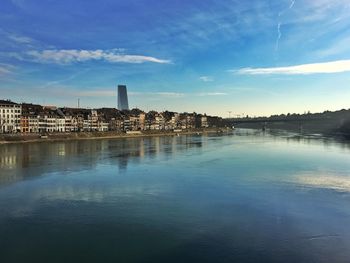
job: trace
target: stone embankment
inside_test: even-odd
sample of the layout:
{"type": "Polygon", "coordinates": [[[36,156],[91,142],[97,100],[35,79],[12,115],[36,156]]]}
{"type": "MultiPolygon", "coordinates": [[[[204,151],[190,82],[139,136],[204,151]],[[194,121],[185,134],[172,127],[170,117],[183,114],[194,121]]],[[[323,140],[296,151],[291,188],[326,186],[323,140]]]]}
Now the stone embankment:
{"type": "Polygon", "coordinates": [[[196,134],[209,133],[221,133],[227,129],[221,128],[207,128],[205,129],[196,129],[177,131],[157,131],[151,130],[130,133],[110,131],[108,132],[82,132],[60,133],[34,134],[0,134],[0,144],[15,143],[42,142],[53,141],[75,140],[100,139],[128,138],[138,137],[161,136],[171,136],[196,134]]]}

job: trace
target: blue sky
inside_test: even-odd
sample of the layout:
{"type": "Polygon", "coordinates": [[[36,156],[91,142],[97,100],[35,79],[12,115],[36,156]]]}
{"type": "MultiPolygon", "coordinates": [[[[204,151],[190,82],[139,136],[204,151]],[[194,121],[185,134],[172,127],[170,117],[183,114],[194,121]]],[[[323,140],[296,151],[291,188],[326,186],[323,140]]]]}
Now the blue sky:
{"type": "Polygon", "coordinates": [[[75,106],[79,97],[83,107],[116,107],[116,87],[118,83],[128,85],[130,105],[147,110],[193,111],[224,116],[228,116],[228,110],[237,115],[267,115],[277,113],[334,110],[350,107],[350,2],[346,0],[265,1],[261,0],[240,1],[232,0],[211,1],[207,0],[147,0],[95,0],[1,0],[0,9],[0,97],[20,101],[62,106],[75,106]]]}

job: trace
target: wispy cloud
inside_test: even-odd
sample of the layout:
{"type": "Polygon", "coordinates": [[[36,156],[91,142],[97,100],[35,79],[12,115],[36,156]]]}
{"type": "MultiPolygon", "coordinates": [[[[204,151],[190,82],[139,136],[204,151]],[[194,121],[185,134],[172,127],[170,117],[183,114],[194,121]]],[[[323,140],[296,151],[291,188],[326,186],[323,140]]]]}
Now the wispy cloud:
{"type": "Polygon", "coordinates": [[[0,65],[0,77],[2,75],[9,74],[11,71],[4,67],[1,67],[0,65]]]}
{"type": "MultiPolygon", "coordinates": [[[[117,96],[117,90],[105,89],[101,88],[92,90],[82,91],[70,91],[66,86],[64,89],[66,94],[76,97],[113,97],[117,96]]],[[[129,96],[154,97],[156,97],[176,98],[185,96],[185,93],[171,92],[137,92],[131,91],[127,93],[129,96]]]]}
{"type": "Polygon", "coordinates": [[[344,37],[346,38],[339,39],[335,39],[333,43],[331,45],[324,49],[321,49],[315,52],[316,55],[320,57],[327,57],[340,54],[345,53],[350,51],[350,37],[344,37]]]}
{"type": "Polygon", "coordinates": [[[17,35],[13,34],[9,34],[11,35],[8,35],[8,38],[17,43],[22,44],[29,44],[35,41],[31,38],[24,36],[17,35]]]}
{"type": "Polygon", "coordinates": [[[209,92],[205,93],[199,93],[196,95],[201,96],[220,96],[227,95],[227,93],[219,92],[209,92]]]}
{"type": "Polygon", "coordinates": [[[147,95],[151,95],[165,97],[170,97],[175,98],[189,96],[195,96],[199,97],[208,96],[218,96],[227,95],[227,93],[219,92],[209,92],[191,93],[187,93],[169,92],[131,92],[128,94],[133,95],[143,95],[141,96],[147,95]]]}
{"type": "Polygon", "coordinates": [[[47,88],[53,86],[57,86],[61,85],[61,84],[69,81],[74,79],[80,75],[83,74],[88,73],[86,72],[90,71],[90,68],[86,68],[88,69],[81,70],[65,78],[57,80],[50,81],[41,86],[40,88],[47,88]]]}
{"type": "Polygon", "coordinates": [[[129,95],[134,96],[157,96],[171,98],[176,98],[185,96],[185,93],[171,92],[129,92],[129,95]]]}
{"type": "MultiPolygon", "coordinates": [[[[209,96],[220,96],[227,95],[227,93],[219,92],[210,92],[192,93],[170,92],[172,91],[166,92],[157,91],[151,92],[143,92],[131,91],[127,94],[132,97],[134,96],[137,97],[152,98],[156,97],[161,98],[174,98],[172,99],[180,98],[188,96],[194,96],[198,97],[209,96]]],[[[64,88],[63,89],[65,94],[70,96],[77,97],[113,97],[117,96],[117,92],[116,90],[104,89],[98,89],[83,91],[74,91],[70,90],[66,87],[64,88]]],[[[60,90],[62,91],[62,87],[60,90]]]]}
{"type": "Polygon", "coordinates": [[[12,73],[12,69],[16,67],[13,66],[8,64],[0,63],[0,76],[6,75],[12,73]]]}
{"type": "Polygon", "coordinates": [[[33,51],[29,51],[25,54],[33,60],[37,62],[46,63],[67,64],[79,62],[83,62],[93,60],[101,60],[106,61],[112,63],[133,63],[137,64],[141,63],[150,62],[164,64],[168,64],[172,62],[169,60],[159,59],[154,57],[139,55],[132,55],[120,53],[120,49],[106,50],[78,50],[73,49],[69,50],[53,50],[33,51]]]}
{"type": "Polygon", "coordinates": [[[80,91],[72,92],[71,95],[81,97],[109,97],[116,96],[116,91],[108,90],[92,90],[90,91],[80,91]]]}
{"type": "Polygon", "coordinates": [[[210,76],[200,76],[199,79],[200,80],[204,82],[210,82],[214,81],[214,78],[210,76]]]}
{"type": "Polygon", "coordinates": [[[296,75],[319,74],[335,73],[348,72],[350,71],[350,60],[337,60],[339,61],[334,61],[322,63],[303,64],[301,65],[282,67],[258,68],[244,68],[237,70],[231,70],[229,71],[237,74],[254,75],[264,75],[275,74],[296,75]]]}

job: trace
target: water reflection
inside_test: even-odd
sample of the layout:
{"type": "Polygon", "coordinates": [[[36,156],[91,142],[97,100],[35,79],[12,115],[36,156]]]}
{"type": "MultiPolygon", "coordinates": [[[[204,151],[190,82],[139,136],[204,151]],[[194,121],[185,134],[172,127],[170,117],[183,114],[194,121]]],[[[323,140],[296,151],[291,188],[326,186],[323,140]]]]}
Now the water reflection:
{"type": "Polygon", "coordinates": [[[201,136],[159,137],[110,140],[100,140],[8,145],[1,146],[0,229],[0,262],[208,262],[350,262],[350,231],[348,225],[350,218],[350,154],[348,143],[326,138],[304,138],[290,133],[274,133],[246,130],[237,130],[233,134],[201,136]]]}
{"type": "MultiPolygon", "coordinates": [[[[319,136],[302,136],[299,134],[282,131],[266,131],[243,129],[239,129],[233,133],[221,135],[214,134],[207,136],[177,136],[132,138],[109,140],[89,140],[56,142],[0,145],[0,184],[14,182],[25,178],[38,176],[55,172],[68,172],[86,170],[90,170],[94,168],[99,164],[104,164],[113,165],[119,168],[117,172],[121,173],[127,169],[130,163],[135,164],[143,162],[156,162],[159,155],[164,160],[169,160],[178,154],[186,154],[186,151],[191,150],[201,151],[203,147],[208,145],[208,142],[216,143],[226,137],[233,136],[237,141],[242,140],[246,144],[260,145],[263,143],[269,143],[274,142],[276,147],[285,143],[290,143],[294,145],[297,143],[307,147],[314,145],[321,145],[330,152],[334,147],[350,153],[350,142],[319,136]]],[[[205,167],[208,164],[203,161],[205,167]]],[[[192,151],[191,154],[197,153],[192,151]]]]}
{"type": "Polygon", "coordinates": [[[35,176],[55,172],[62,172],[86,170],[93,169],[98,164],[109,164],[116,165],[120,171],[126,170],[130,162],[135,163],[142,162],[145,158],[149,160],[154,160],[161,154],[163,158],[170,158],[180,152],[192,148],[201,148],[206,139],[200,136],[170,136],[166,137],[157,137],[131,138],[111,140],[88,140],[59,142],[37,143],[0,145],[0,184],[21,180],[26,177],[35,176]]]}
{"type": "Polygon", "coordinates": [[[341,174],[324,173],[320,172],[315,174],[311,173],[307,173],[296,175],[294,182],[295,183],[299,184],[304,187],[333,190],[341,192],[346,192],[350,193],[350,172],[348,174],[340,175],[341,174]]]}
{"type": "Polygon", "coordinates": [[[245,137],[254,140],[260,141],[264,138],[269,140],[273,140],[280,143],[289,142],[294,144],[297,143],[307,145],[321,145],[329,149],[333,147],[344,149],[345,151],[350,152],[350,140],[342,137],[335,137],[325,136],[321,134],[302,134],[294,132],[291,132],[283,130],[266,130],[264,131],[256,129],[238,129],[234,132],[234,136],[245,137]]]}

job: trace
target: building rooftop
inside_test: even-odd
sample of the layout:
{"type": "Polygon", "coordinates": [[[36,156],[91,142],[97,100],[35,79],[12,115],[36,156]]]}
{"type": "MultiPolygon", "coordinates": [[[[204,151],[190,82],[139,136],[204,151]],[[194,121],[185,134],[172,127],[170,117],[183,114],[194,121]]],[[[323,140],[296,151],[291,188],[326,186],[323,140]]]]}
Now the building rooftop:
{"type": "Polygon", "coordinates": [[[0,105],[18,105],[18,104],[9,100],[0,100],[0,105]]]}

